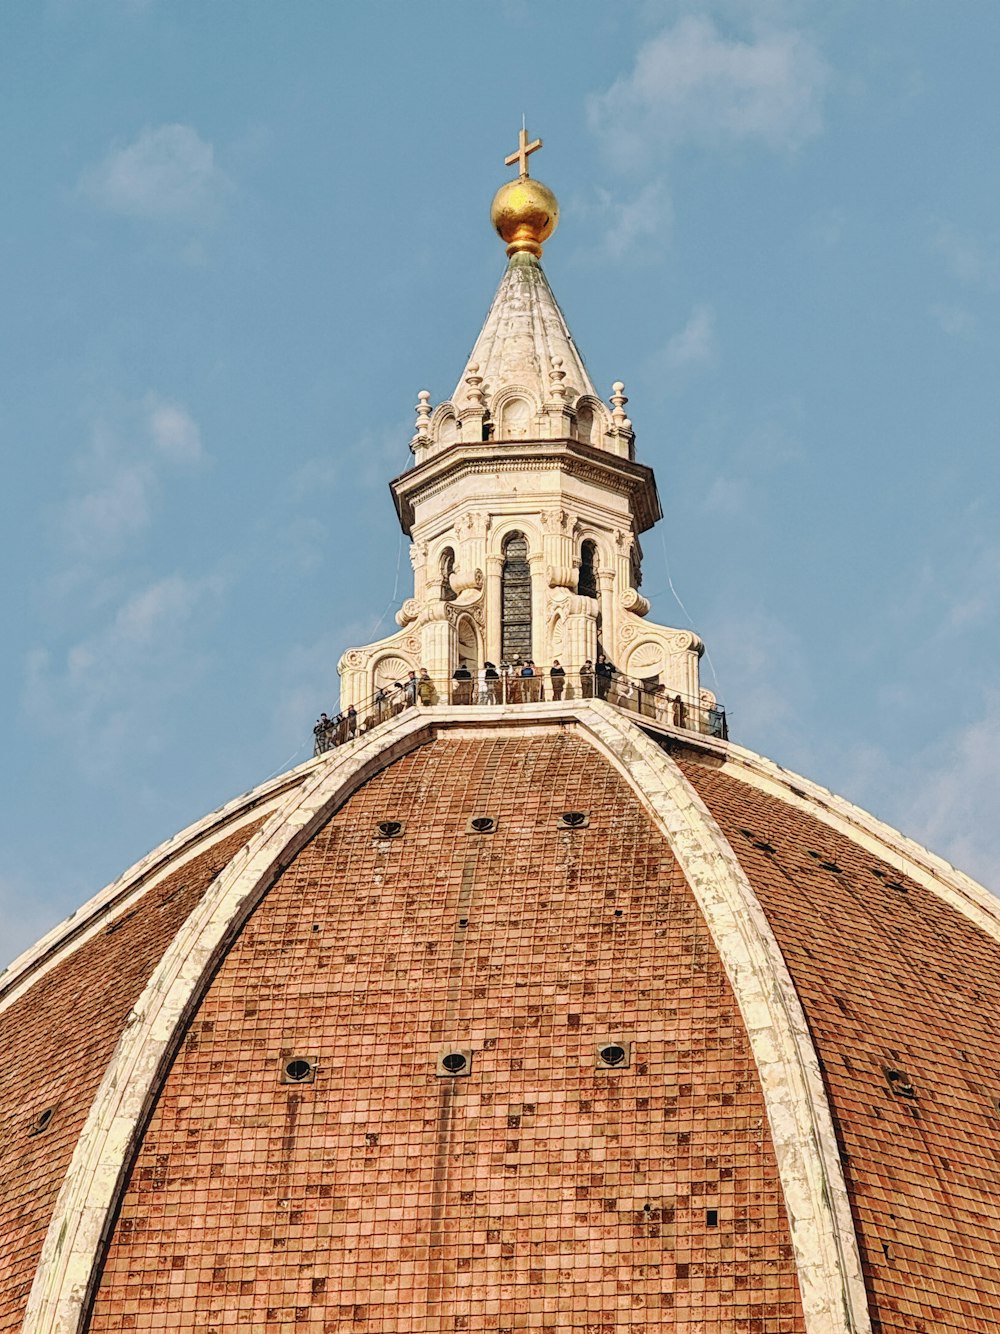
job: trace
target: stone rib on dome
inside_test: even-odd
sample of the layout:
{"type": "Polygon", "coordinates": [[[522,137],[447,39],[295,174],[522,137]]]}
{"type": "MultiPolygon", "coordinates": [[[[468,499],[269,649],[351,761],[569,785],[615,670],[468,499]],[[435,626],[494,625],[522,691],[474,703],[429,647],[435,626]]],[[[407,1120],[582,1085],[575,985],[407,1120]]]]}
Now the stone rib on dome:
{"type": "Polygon", "coordinates": [[[540,404],[549,398],[553,359],[559,357],[570,399],[585,395],[599,397],[539,261],[532,255],[524,253],[512,256],[452,398],[458,404],[464,397],[467,375],[481,376],[487,396],[510,384],[536,394],[540,404]]]}

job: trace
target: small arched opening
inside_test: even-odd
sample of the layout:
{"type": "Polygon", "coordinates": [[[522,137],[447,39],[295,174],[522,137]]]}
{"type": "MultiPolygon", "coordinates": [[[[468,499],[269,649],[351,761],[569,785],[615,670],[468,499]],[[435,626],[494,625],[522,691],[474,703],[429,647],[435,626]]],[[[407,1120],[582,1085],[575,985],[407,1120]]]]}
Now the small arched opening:
{"type": "Polygon", "coordinates": [[[580,565],[578,581],[578,594],[585,597],[597,598],[598,594],[597,579],[597,547],[595,541],[587,539],[583,542],[581,548],[580,565]]]}
{"type": "Polygon", "coordinates": [[[475,678],[480,666],[480,641],[478,631],[472,616],[463,615],[458,618],[455,628],[455,667],[466,666],[475,678]]]}
{"type": "Polygon", "coordinates": [[[595,421],[593,407],[583,403],[577,410],[576,433],[578,440],[585,443],[593,443],[595,421]]]}
{"type": "Polygon", "coordinates": [[[441,555],[439,564],[440,574],[440,596],[442,601],[453,601],[457,596],[450,583],[450,577],[455,567],[455,553],[451,547],[446,547],[441,555]]]}

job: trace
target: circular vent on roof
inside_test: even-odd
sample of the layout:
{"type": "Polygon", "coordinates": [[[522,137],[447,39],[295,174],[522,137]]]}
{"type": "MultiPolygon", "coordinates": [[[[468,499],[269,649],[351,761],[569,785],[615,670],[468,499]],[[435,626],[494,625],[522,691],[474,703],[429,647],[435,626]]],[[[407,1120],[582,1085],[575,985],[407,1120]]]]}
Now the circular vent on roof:
{"type": "Polygon", "coordinates": [[[56,1107],[49,1107],[41,1112],[35,1119],[29,1132],[30,1135],[38,1135],[44,1133],[48,1128],[55,1114],[56,1107]]]}
{"type": "Polygon", "coordinates": [[[472,1068],[472,1058],[473,1054],[471,1048],[448,1046],[438,1053],[436,1064],[436,1075],[441,1076],[451,1077],[470,1076],[472,1068]]]}
{"type": "Polygon", "coordinates": [[[561,814],[559,822],[562,828],[577,829],[585,827],[589,824],[589,817],[585,812],[579,811],[568,811],[561,814]]]}
{"type": "Polygon", "coordinates": [[[377,827],[380,835],[385,838],[394,838],[400,836],[403,831],[403,826],[402,822],[394,820],[384,820],[379,823],[377,827]]]}
{"type": "Polygon", "coordinates": [[[630,1063],[630,1042],[611,1037],[599,1041],[595,1047],[596,1060],[598,1068],[615,1069],[621,1069],[627,1067],[630,1063]]]}
{"type": "Polygon", "coordinates": [[[315,1059],[299,1056],[290,1058],[283,1063],[282,1070],[282,1083],[300,1083],[311,1082],[315,1081],[316,1065],[315,1059]]]}

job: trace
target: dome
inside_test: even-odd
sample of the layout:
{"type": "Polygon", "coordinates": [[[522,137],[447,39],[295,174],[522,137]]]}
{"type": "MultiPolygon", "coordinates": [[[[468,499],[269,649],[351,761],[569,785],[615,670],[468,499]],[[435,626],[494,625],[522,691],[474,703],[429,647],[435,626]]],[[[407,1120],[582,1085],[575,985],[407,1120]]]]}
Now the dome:
{"type": "MultiPolygon", "coordinates": [[[[450,441],[392,484],[401,524],[411,537],[414,590],[397,613],[398,632],[341,658],[341,715],[316,725],[317,755],[179,833],[126,872],[0,975],[0,1330],[27,1334],[185,1329],[427,1334],[431,1331],[685,1331],[689,1334],[961,1334],[1000,1327],[1000,1038],[1000,916],[996,898],[952,867],[855,806],[728,739],[724,709],[699,680],[700,638],[648,619],[638,536],[661,517],[652,471],[634,460],[622,382],[615,382],[602,448],[580,437],[568,388],[586,374],[535,256],[516,253],[478,344],[502,422],[496,436],[477,369],[450,441]],[[503,432],[503,410],[536,392],[548,433],[503,432]],[[524,372],[562,340],[543,386],[524,372]]],[[[536,147],[521,130],[520,169],[536,147]]]]}
{"type": "Polygon", "coordinates": [[[736,745],[637,719],[596,700],[494,711],[474,724],[460,707],[408,712],[235,803],[152,854],[8,972],[0,1016],[7,1056],[0,1088],[5,1151],[0,1302],[4,1328],[93,1330],[298,1323],[376,1330],[540,1328],[833,1330],[988,1329],[1000,1316],[994,1265],[998,1059],[992,1017],[1000,1000],[997,911],[986,892],[860,810],[736,745]]]}

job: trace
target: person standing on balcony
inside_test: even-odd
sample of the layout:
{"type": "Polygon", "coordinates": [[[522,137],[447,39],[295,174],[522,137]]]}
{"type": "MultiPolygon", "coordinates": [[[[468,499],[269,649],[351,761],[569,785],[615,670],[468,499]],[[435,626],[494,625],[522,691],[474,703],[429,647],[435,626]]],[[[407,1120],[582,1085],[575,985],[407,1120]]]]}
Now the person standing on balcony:
{"type": "Polygon", "coordinates": [[[389,710],[389,698],[388,693],[381,684],[376,690],[373,698],[375,718],[376,723],[380,723],[388,716],[389,710]]]}
{"type": "Polygon", "coordinates": [[[558,701],[562,699],[564,690],[566,673],[564,668],[559,663],[558,659],[555,659],[550,669],[550,677],[552,696],[553,701],[558,701]]]}
{"type": "Polygon", "coordinates": [[[603,653],[598,655],[594,670],[596,690],[598,698],[606,701],[616,669],[603,653]]]}
{"type": "Polygon", "coordinates": [[[585,699],[592,698],[594,693],[594,667],[592,661],[588,658],[580,668],[581,693],[581,697],[585,699]]]}
{"type": "Polygon", "coordinates": [[[428,706],[432,704],[434,700],[435,692],[434,686],[426,667],[421,667],[420,672],[420,676],[417,682],[417,695],[422,706],[428,706]]]}
{"type": "Polygon", "coordinates": [[[484,705],[489,703],[489,690],[487,678],[487,671],[485,663],[478,670],[476,676],[476,693],[475,702],[480,705],[484,705]]]}
{"type": "Polygon", "coordinates": [[[453,703],[458,704],[470,704],[472,700],[472,674],[465,662],[461,662],[453,674],[453,703]]]}
{"type": "Polygon", "coordinates": [[[495,665],[491,662],[487,661],[484,667],[488,698],[487,702],[494,704],[498,702],[500,697],[500,675],[495,665]]]}
{"type": "Polygon", "coordinates": [[[521,690],[521,702],[533,702],[537,697],[536,693],[537,687],[534,677],[534,669],[530,659],[522,664],[519,675],[522,679],[521,690]]]}
{"type": "Polygon", "coordinates": [[[417,677],[415,671],[409,670],[404,688],[406,706],[415,705],[417,699],[418,687],[417,677]]]}

